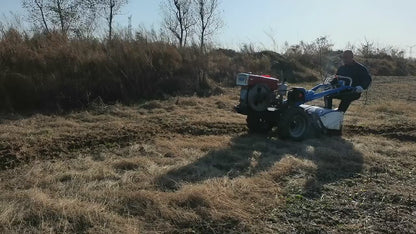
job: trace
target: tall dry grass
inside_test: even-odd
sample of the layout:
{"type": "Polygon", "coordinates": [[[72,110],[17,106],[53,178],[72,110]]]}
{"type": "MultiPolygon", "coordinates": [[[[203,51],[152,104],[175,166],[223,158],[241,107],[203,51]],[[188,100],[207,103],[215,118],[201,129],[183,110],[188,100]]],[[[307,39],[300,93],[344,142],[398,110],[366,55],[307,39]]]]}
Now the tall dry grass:
{"type": "Polygon", "coordinates": [[[240,72],[250,72],[277,76],[282,74],[294,81],[310,79],[316,80],[316,74],[312,70],[292,61],[287,62],[283,56],[273,52],[235,51],[222,49],[212,50],[202,55],[197,47],[178,48],[168,43],[144,37],[131,38],[115,37],[111,42],[103,41],[92,38],[71,38],[56,32],[46,34],[38,33],[30,36],[23,32],[11,28],[1,32],[0,41],[0,111],[31,111],[35,110],[48,111],[65,110],[84,107],[96,101],[108,103],[118,102],[127,103],[136,102],[141,99],[157,98],[169,95],[184,95],[197,93],[201,95],[207,95],[219,92],[216,83],[229,86],[234,84],[236,74],[240,72]]]}
{"type": "Polygon", "coordinates": [[[25,36],[15,30],[11,29],[0,39],[0,101],[0,110],[54,110],[84,107],[98,98],[105,102],[130,102],[145,98],[159,97],[163,94],[191,94],[198,89],[196,79],[198,72],[199,55],[196,50],[189,48],[180,50],[171,45],[164,43],[141,41],[131,41],[116,39],[109,43],[101,42],[95,39],[69,39],[59,33],[45,34],[37,34],[31,37],[25,36]]]}
{"type": "MultiPolygon", "coordinates": [[[[0,111],[55,111],[86,107],[94,103],[112,103],[117,102],[130,103],[145,99],[159,98],[168,95],[191,95],[195,93],[205,96],[221,92],[219,85],[231,86],[235,84],[235,75],[240,72],[250,72],[282,77],[290,82],[318,81],[321,75],[316,64],[316,55],[303,52],[281,55],[271,51],[258,51],[243,48],[240,52],[224,49],[214,49],[202,55],[197,47],[178,48],[171,44],[158,40],[139,36],[135,39],[118,36],[109,42],[91,38],[69,38],[57,32],[46,34],[39,33],[32,35],[11,28],[3,31],[0,36],[0,111]]],[[[385,56],[366,58],[362,62],[368,66],[373,74],[392,74],[405,75],[416,71],[416,65],[409,60],[385,56]]],[[[335,73],[335,64],[340,63],[339,51],[329,51],[331,68],[335,73]]]]}

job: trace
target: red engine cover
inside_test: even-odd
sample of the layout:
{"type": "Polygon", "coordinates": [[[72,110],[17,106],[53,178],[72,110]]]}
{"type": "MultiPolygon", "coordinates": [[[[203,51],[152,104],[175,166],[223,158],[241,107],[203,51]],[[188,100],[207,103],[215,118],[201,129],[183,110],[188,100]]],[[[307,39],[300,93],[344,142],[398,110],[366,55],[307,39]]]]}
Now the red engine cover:
{"type": "Polygon", "coordinates": [[[278,78],[274,78],[267,75],[256,75],[250,74],[248,81],[248,86],[250,87],[260,83],[265,84],[273,91],[278,89],[279,80],[278,78]]]}

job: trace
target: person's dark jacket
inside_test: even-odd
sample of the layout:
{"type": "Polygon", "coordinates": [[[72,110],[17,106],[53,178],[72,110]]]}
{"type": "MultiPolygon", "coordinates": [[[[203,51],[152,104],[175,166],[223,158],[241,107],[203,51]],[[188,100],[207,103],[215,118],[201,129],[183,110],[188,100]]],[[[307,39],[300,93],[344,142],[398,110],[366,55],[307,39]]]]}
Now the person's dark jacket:
{"type": "Polygon", "coordinates": [[[357,61],[353,61],[353,63],[348,65],[344,65],[338,68],[337,75],[352,77],[352,85],[353,87],[360,86],[364,89],[368,88],[372,81],[372,79],[366,67],[361,64],[356,62],[357,61]]]}

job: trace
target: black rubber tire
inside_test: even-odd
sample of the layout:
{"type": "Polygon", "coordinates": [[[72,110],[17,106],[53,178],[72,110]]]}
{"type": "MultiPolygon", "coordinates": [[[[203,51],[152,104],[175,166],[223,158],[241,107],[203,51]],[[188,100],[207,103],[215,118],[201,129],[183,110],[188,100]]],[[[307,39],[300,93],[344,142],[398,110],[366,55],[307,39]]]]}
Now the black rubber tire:
{"type": "Polygon", "coordinates": [[[290,107],[283,111],[283,112],[278,123],[278,134],[280,138],[285,139],[291,139],[296,141],[300,141],[304,139],[308,136],[310,130],[311,124],[310,118],[308,114],[302,108],[298,107],[290,107]]]}
{"type": "Polygon", "coordinates": [[[272,129],[273,125],[270,121],[266,120],[266,118],[260,113],[249,113],[247,116],[246,120],[248,129],[249,129],[249,133],[267,134],[265,133],[267,133],[272,129]]]}

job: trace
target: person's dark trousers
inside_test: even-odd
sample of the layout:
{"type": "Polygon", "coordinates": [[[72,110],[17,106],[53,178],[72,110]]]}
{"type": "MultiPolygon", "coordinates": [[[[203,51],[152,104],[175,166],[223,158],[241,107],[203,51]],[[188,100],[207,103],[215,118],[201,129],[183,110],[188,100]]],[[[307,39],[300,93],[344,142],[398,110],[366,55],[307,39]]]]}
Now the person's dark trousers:
{"type": "Polygon", "coordinates": [[[361,94],[359,93],[348,91],[350,92],[345,92],[333,95],[325,96],[324,98],[325,104],[325,108],[332,109],[332,99],[339,99],[341,100],[340,104],[338,108],[339,111],[343,111],[345,113],[349,106],[350,106],[351,102],[360,98],[361,94]]]}

